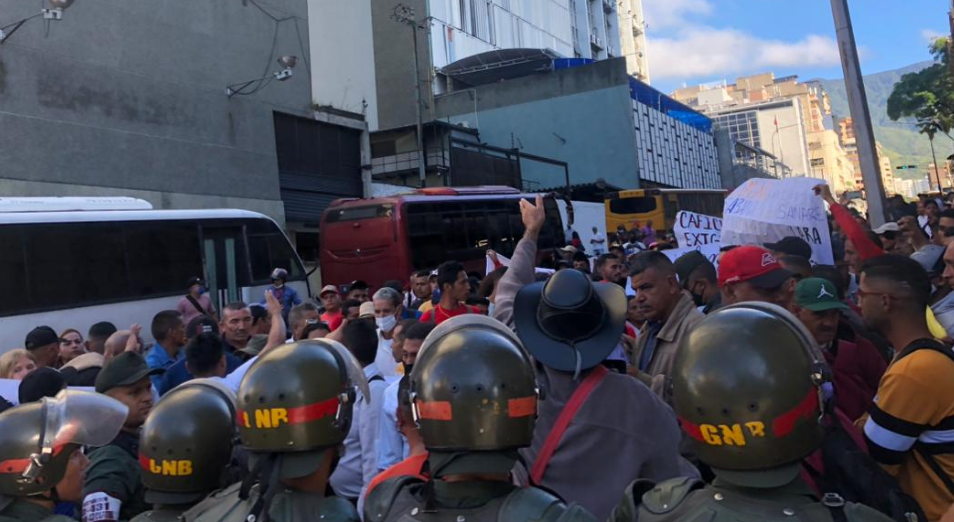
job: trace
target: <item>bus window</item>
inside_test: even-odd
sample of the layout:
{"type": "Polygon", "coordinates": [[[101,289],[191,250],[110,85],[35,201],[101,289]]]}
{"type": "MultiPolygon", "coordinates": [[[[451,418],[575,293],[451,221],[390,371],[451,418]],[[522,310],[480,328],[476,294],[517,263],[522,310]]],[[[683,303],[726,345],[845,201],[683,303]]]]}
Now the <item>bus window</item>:
{"type": "Polygon", "coordinates": [[[651,212],[657,209],[656,197],[650,196],[637,197],[618,199],[614,199],[610,201],[610,212],[614,214],[639,214],[651,212]]]}
{"type": "Polygon", "coordinates": [[[124,227],[126,231],[127,250],[129,254],[129,271],[132,295],[138,297],[143,297],[167,294],[183,293],[186,280],[190,277],[203,277],[202,260],[199,247],[198,228],[193,222],[169,222],[163,223],[143,221],[126,223],[124,227]]]}
{"type": "Polygon", "coordinates": [[[0,292],[5,298],[0,301],[0,313],[4,314],[18,311],[29,307],[27,288],[27,273],[24,258],[24,248],[22,236],[23,227],[11,225],[11,226],[0,227],[0,292]]]}
{"type": "Polygon", "coordinates": [[[75,223],[68,227],[58,224],[45,224],[29,226],[24,235],[24,239],[28,286],[28,308],[53,308],[88,303],[104,302],[128,296],[129,288],[123,230],[119,223],[75,223]]]}
{"type": "Polygon", "coordinates": [[[384,217],[391,217],[393,213],[393,204],[383,204],[381,205],[374,205],[359,207],[351,207],[333,210],[327,213],[326,220],[329,223],[333,223],[377,218],[384,217]]]}
{"type": "Polygon", "coordinates": [[[284,268],[288,273],[289,281],[304,279],[304,272],[297,260],[297,256],[285,236],[273,222],[262,220],[254,220],[246,223],[252,282],[254,284],[267,284],[271,273],[276,268],[284,268]]]}

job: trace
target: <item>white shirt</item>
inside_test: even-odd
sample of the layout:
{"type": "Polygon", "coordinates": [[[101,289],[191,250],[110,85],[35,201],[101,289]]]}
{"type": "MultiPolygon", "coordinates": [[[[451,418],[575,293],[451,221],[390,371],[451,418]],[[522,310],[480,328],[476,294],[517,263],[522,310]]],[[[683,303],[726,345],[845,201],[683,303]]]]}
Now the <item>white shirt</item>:
{"type": "Polygon", "coordinates": [[[392,377],[396,375],[397,363],[394,359],[391,348],[393,340],[384,338],[380,329],[377,330],[378,340],[378,349],[375,358],[375,364],[383,377],[388,378],[392,377]]]}
{"type": "Polygon", "coordinates": [[[378,472],[383,471],[407,458],[409,454],[409,446],[403,434],[398,430],[396,412],[398,405],[398,391],[400,379],[388,386],[383,395],[378,445],[378,472]]]}
{"type": "Polygon", "coordinates": [[[365,377],[369,380],[369,385],[371,392],[370,402],[365,401],[363,395],[359,390],[352,415],[352,422],[349,432],[344,441],[344,452],[329,482],[337,495],[352,499],[358,499],[366,487],[378,472],[377,438],[379,433],[379,421],[382,399],[387,383],[382,378],[371,380],[376,376],[381,377],[379,370],[374,362],[364,368],[365,377]]]}

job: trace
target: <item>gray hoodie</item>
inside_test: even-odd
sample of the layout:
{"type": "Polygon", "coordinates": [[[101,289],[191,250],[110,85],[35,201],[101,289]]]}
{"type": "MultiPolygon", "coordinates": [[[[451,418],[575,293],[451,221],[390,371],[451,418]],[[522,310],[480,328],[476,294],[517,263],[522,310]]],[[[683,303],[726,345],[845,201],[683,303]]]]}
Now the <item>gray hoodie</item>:
{"type": "MultiPolygon", "coordinates": [[[[567,502],[574,502],[586,508],[599,520],[605,520],[623,496],[626,487],[635,480],[641,478],[659,481],[680,476],[698,477],[698,471],[679,455],[681,435],[673,411],[647,387],[635,378],[610,372],[595,388],[566,430],[543,476],[542,486],[557,493],[567,502]]],[[[571,374],[536,365],[539,386],[545,390],[545,398],[539,405],[538,418],[532,446],[520,451],[528,466],[532,466],[563,407],[585,376],[574,382],[571,374]]],[[[523,287],[534,282],[535,243],[524,239],[517,245],[510,267],[497,287],[495,317],[513,328],[513,307],[516,294],[523,287]]],[[[528,471],[519,466],[515,476],[522,485],[528,482],[528,471]]]]}

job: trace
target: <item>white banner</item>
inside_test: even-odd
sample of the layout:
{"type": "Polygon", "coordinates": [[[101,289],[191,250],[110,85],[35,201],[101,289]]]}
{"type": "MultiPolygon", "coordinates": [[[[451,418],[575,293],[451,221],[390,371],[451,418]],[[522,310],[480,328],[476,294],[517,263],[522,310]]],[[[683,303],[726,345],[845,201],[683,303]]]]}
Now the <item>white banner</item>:
{"type": "Polygon", "coordinates": [[[679,211],[676,216],[674,227],[674,231],[679,247],[684,248],[692,248],[721,243],[722,219],[689,211],[679,211]]]}
{"type": "Polygon", "coordinates": [[[812,248],[812,264],[834,264],[825,205],[823,201],[813,193],[813,187],[825,181],[817,179],[800,177],[781,180],[769,179],[750,179],[729,195],[725,202],[721,241],[726,245],[762,245],[779,241],[784,237],[793,236],[803,238],[812,248]]]}
{"type": "Polygon", "coordinates": [[[679,257],[692,251],[699,250],[718,270],[718,261],[721,245],[717,243],[703,245],[693,248],[679,248],[660,251],[664,254],[672,261],[675,262],[679,257]]]}
{"type": "MultiPolygon", "coordinates": [[[[489,274],[497,268],[490,256],[488,255],[485,257],[486,261],[486,274],[489,274]]],[[[511,263],[510,259],[498,253],[497,256],[497,260],[502,266],[509,267],[511,263]]],[[[556,270],[536,267],[534,273],[552,275],[556,270]]]]}

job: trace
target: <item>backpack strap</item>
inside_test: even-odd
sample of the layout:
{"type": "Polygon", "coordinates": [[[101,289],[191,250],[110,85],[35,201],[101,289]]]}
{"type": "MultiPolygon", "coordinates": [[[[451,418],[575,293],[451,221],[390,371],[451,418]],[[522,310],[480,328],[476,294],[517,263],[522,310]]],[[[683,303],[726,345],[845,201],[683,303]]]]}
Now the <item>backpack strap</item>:
{"type": "Polygon", "coordinates": [[[535,485],[541,482],[548,464],[560,442],[571,421],[592,392],[609,372],[606,367],[598,364],[582,382],[572,395],[561,411],[554,425],[546,439],[536,460],[530,472],[531,484],[535,485]]]}
{"type": "MultiPolygon", "coordinates": [[[[944,355],[954,362],[954,351],[943,344],[933,339],[920,339],[908,345],[899,355],[897,360],[902,359],[917,351],[924,349],[929,349],[944,355]]],[[[916,442],[913,449],[921,456],[932,470],[944,484],[950,493],[954,496],[954,481],[940,466],[929,450],[920,442],[916,442]]]]}
{"type": "Polygon", "coordinates": [[[196,299],[189,294],[188,293],[185,297],[192,305],[198,312],[204,316],[209,316],[209,313],[203,309],[196,299]]]}
{"type": "Polygon", "coordinates": [[[941,353],[954,362],[954,350],[953,350],[937,340],[925,338],[923,339],[919,339],[911,343],[900,352],[896,360],[900,360],[922,349],[929,349],[941,353]]]}
{"type": "Polygon", "coordinates": [[[834,522],[849,522],[845,511],[846,502],[843,497],[835,493],[825,493],[821,501],[823,505],[827,508],[834,522]]]}

